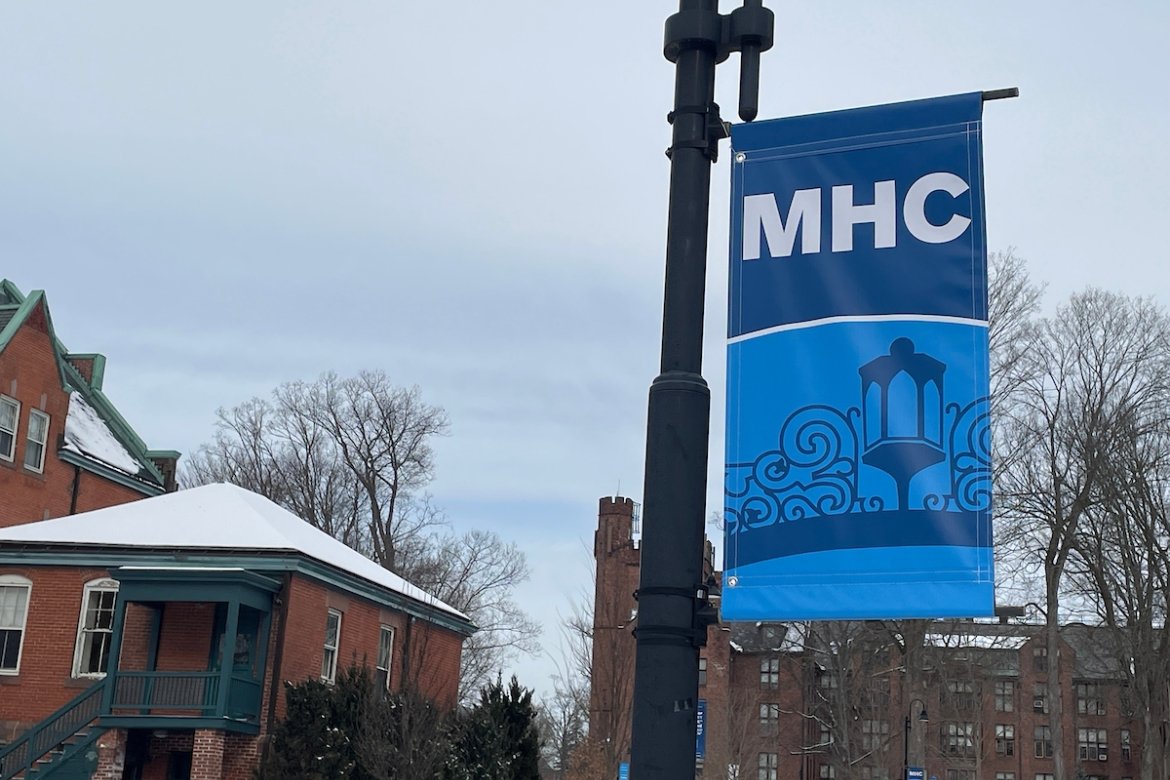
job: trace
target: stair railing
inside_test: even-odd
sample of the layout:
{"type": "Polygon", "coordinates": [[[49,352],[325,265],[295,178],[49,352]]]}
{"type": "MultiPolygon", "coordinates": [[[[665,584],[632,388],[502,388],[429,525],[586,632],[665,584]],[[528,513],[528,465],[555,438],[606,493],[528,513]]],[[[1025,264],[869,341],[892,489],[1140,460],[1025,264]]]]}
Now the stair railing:
{"type": "Polygon", "coordinates": [[[10,780],[23,772],[26,777],[39,761],[55,747],[92,724],[101,714],[103,695],[109,679],[102,679],[84,691],[53,713],[30,728],[19,738],[0,750],[0,780],[10,780]]]}

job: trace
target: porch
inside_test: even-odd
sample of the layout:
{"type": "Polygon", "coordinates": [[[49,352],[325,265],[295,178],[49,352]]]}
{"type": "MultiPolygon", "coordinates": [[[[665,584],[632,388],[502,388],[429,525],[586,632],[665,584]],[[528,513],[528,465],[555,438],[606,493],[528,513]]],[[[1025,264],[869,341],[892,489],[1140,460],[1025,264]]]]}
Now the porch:
{"type": "Polygon", "coordinates": [[[258,734],[271,625],[273,595],[281,588],[278,580],[237,568],[121,567],[111,571],[119,586],[111,628],[100,721],[104,728],[141,729],[215,729],[250,734],[258,734]],[[191,604],[205,613],[199,620],[190,619],[191,604]],[[135,621],[127,620],[135,608],[139,611],[135,621]]]}

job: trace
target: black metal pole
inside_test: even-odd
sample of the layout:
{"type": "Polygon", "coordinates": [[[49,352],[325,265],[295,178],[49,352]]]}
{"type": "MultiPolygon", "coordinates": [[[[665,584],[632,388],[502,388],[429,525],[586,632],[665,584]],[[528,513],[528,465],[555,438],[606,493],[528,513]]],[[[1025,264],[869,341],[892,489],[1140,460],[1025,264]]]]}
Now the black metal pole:
{"type": "MultiPolygon", "coordinates": [[[[649,389],[641,569],[638,603],[631,764],[631,780],[680,780],[694,777],[699,649],[705,642],[708,613],[702,562],[710,404],[710,393],[701,371],[710,178],[718,141],[726,135],[714,98],[715,64],[746,45],[752,50],[744,65],[758,65],[758,52],[772,46],[772,17],[759,0],[745,0],[745,6],[727,17],[718,14],[718,0],[680,0],[679,11],[666,22],[665,55],[676,67],[672,137],[664,305],[660,373],[649,389]]],[[[741,114],[755,115],[756,94],[741,96],[741,114]]],[[[744,81],[753,92],[759,77],[751,73],[744,81]]]]}
{"type": "Polygon", "coordinates": [[[904,734],[904,744],[903,767],[902,780],[909,780],[909,765],[908,761],[910,736],[911,732],[911,718],[908,713],[905,717],[904,734]]]}

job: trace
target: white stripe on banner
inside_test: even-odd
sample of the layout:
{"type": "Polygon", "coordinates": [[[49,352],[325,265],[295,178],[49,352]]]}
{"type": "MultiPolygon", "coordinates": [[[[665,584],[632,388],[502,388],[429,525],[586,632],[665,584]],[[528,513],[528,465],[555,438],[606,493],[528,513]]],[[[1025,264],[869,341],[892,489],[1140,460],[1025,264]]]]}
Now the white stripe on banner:
{"type": "Polygon", "coordinates": [[[968,318],[934,315],[910,314],[893,314],[891,315],[855,315],[830,317],[803,322],[786,324],[744,334],[728,339],[727,343],[732,344],[779,332],[805,329],[829,324],[892,321],[929,322],[959,324],[983,328],[988,328],[988,321],[968,318]]]}

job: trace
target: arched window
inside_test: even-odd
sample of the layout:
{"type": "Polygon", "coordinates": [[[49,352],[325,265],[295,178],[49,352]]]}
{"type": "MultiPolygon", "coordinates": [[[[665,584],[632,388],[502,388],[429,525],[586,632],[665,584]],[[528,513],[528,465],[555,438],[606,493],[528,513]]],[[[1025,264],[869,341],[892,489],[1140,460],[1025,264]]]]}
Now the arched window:
{"type": "Polygon", "coordinates": [[[19,672],[21,653],[26,626],[32,583],[30,579],[15,575],[0,575],[0,675],[14,675],[19,672]]]}
{"type": "Polygon", "coordinates": [[[114,579],[99,579],[86,583],[83,594],[74,658],[73,677],[99,677],[105,675],[108,665],[118,584],[114,579]]]}

